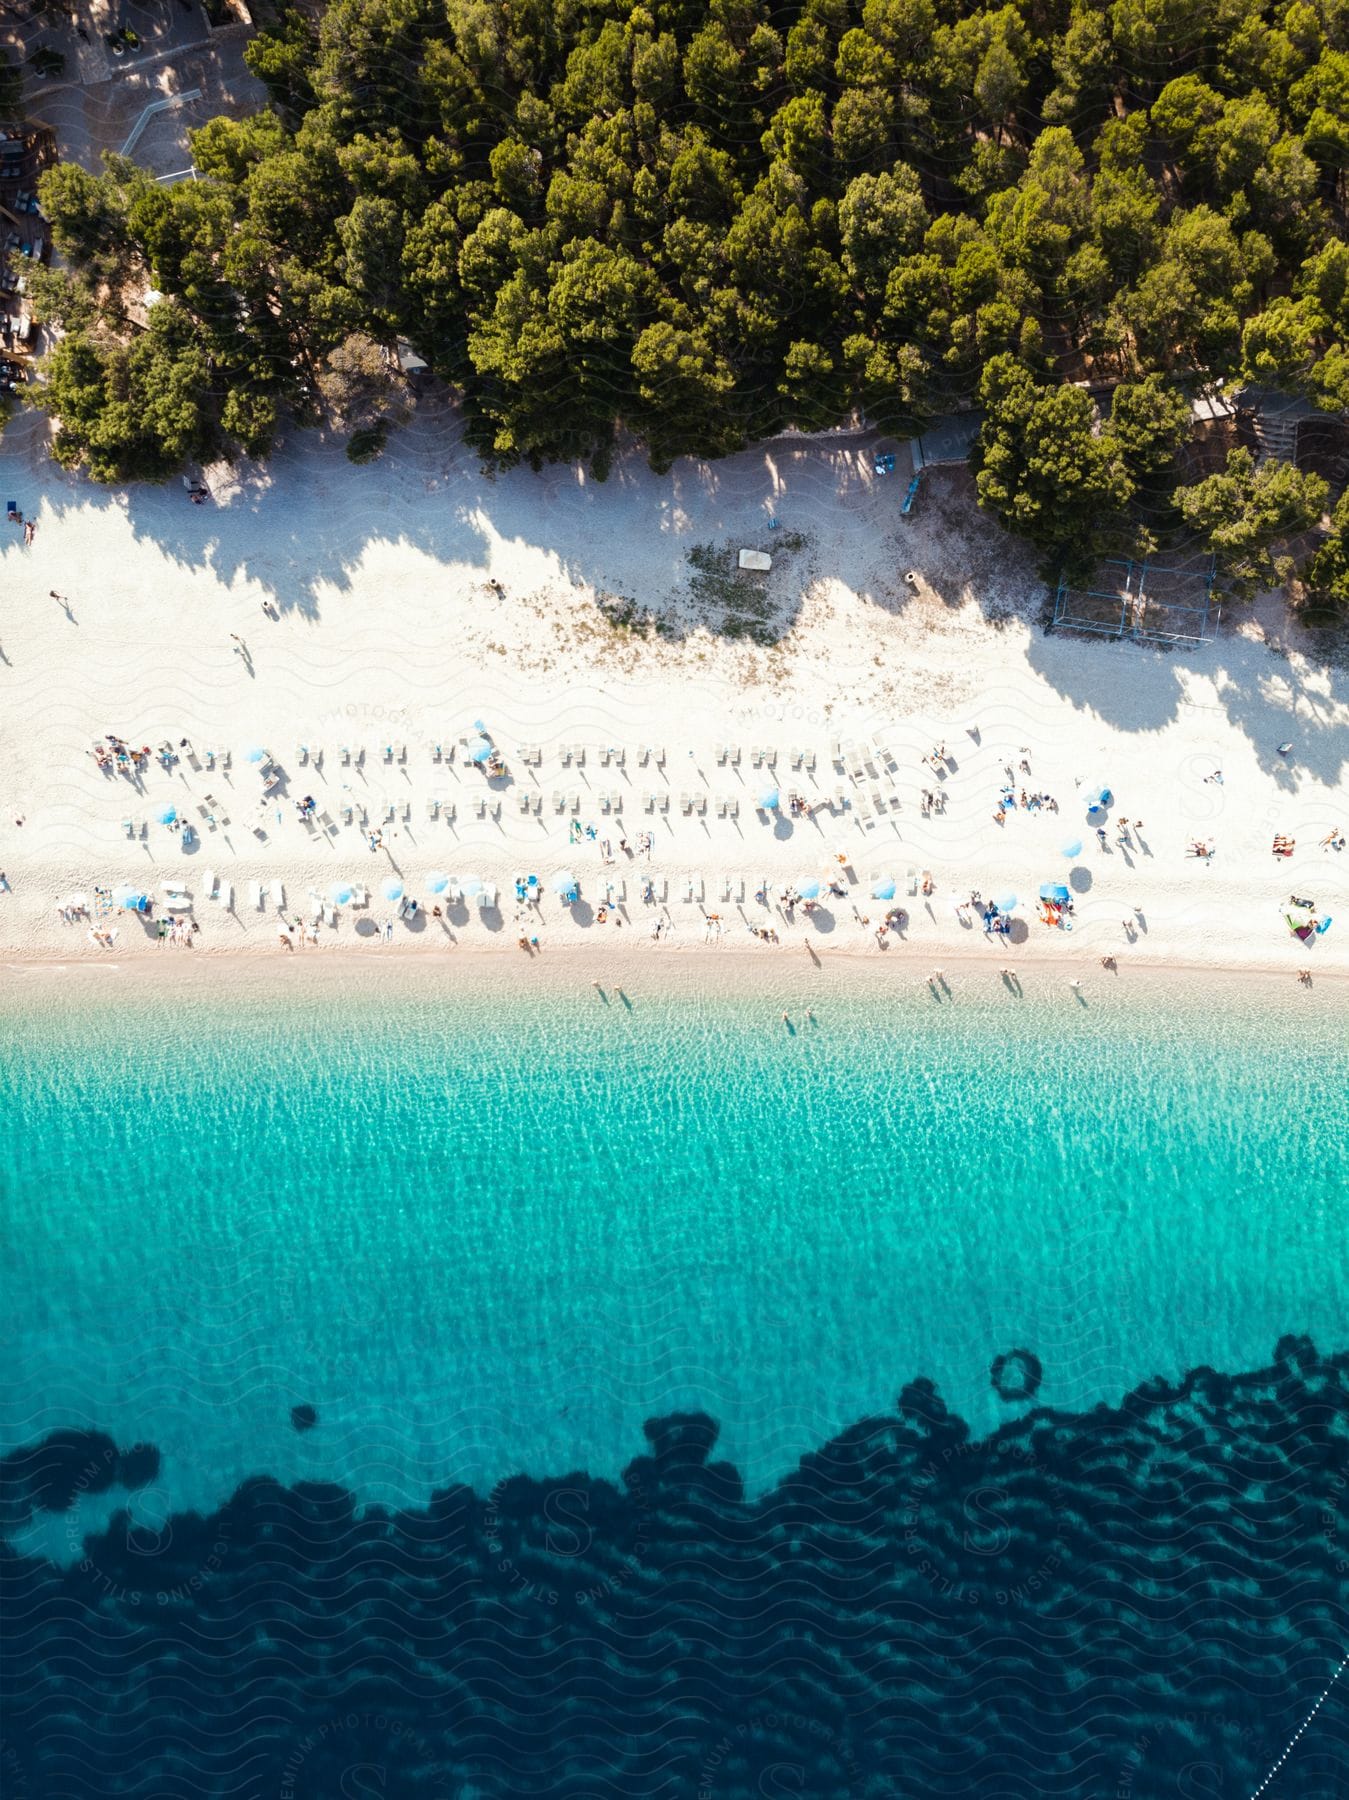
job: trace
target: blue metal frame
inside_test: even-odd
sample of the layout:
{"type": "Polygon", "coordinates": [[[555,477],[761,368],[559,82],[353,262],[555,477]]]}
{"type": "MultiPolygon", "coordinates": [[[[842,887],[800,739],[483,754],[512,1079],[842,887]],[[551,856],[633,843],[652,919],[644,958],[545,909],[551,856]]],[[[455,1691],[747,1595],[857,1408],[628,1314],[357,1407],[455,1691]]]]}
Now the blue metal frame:
{"type": "MultiPolygon", "coordinates": [[[[1210,556],[1206,569],[1191,570],[1154,563],[1148,558],[1140,565],[1129,559],[1108,559],[1100,565],[1101,569],[1122,568],[1125,572],[1121,588],[1108,591],[1096,588],[1071,589],[1065,579],[1060,581],[1056,592],[1053,626],[1107,636],[1119,640],[1128,637],[1138,642],[1161,641],[1198,642],[1211,638],[1212,591],[1216,574],[1216,557],[1210,556]],[[1166,575],[1203,582],[1202,600],[1192,605],[1170,600],[1163,602],[1169,611],[1192,617],[1197,621],[1194,631],[1166,631],[1148,627],[1141,619],[1141,608],[1147,599],[1149,574],[1166,575]],[[1094,599],[1119,604],[1119,619],[1114,622],[1077,619],[1068,614],[1074,593],[1084,599],[1094,599]]],[[[1219,619],[1213,618],[1214,632],[1219,619]]]]}

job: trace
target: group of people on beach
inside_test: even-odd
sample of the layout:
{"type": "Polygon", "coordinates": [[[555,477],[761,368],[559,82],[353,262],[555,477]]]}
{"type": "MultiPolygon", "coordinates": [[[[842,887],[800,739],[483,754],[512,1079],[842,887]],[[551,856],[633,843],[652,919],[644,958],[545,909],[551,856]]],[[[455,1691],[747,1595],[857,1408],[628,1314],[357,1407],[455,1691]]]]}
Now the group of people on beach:
{"type": "Polygon", "coordinates": [[[134,747],[117,735],[108,731],[106,745],[101,741],[95,742],[91,752],[99,768],[129,774],[143,773],[154,753],[149,745],[134,747]]]}

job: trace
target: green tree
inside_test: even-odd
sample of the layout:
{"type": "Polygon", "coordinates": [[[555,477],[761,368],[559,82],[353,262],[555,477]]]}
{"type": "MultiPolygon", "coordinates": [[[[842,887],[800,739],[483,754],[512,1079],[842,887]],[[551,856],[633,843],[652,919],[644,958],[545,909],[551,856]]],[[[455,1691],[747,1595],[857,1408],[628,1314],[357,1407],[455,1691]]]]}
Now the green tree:
{"type": "Polygon", "coordinates": [[[1185,394],[1168,383],[1159,373],[1154,372],[1138,382],[1121,384],[1114,392],[1110,418],[1110,432],[1136,484],[1173,465],[1177,453],[1192,431],[1191,406],[1185,394]]]}
{"type": "Polygon", "coordinates": [[[1077,388],[1041,386],[1024,366],[1005,353],[988,361],[979,389],[986,414],[973,460],[979,502],[1038,547],[1052,564],[1079,568],[1089,565],[1123,530],[1123,515],[1133,490],[1122,453],[1110,434],[1097,432],[1091,399],[1077,388]]]}
{"type": "Polygon", "coordinates": [[[1321,476],[1300,471],[1292,464],[1275,460],[1258,466],[1248,449],[1230,450],[1225,470],[1198,483],[1177,489],[1174,498],[1183,518],[1215,554],[1224,582],[1232,592],[1246,597],[1287,579],[1293,565],[1275,554],[1279,547],[1311,529],[1321,516],[1329,492],[1321,476]]]}

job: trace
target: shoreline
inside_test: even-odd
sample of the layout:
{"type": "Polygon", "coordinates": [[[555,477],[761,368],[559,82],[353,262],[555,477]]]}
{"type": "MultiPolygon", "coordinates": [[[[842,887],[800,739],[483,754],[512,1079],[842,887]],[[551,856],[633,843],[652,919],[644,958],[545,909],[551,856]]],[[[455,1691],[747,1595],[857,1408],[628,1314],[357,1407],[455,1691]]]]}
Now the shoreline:
{"type": "Polygon", "coordinates": [[[1284,999],[1349,988],[1349,970],[1314,970],[1310,985],[1298,981],[1293,970],[1272,963],[1220,964],[1162,957],[1120,959],[1116,968],[1103,968],[1095,957],[1074,958],[1060,954],[1020,955],[996,965],[975,951],[941,946],[942,961],[908,950],[832,949],[808,958],[792,952],[794,947],[630,944],[603,947],[572,941],[526,957],[512,945],[451,946],[448,954],[380,945],[381,954],[333,945],[320,954],[263,956],[242,947],[163,957],[0,955],[0,990],[23,991],[31,978],[49,975],[64,983],[94,970],[153,986],[217,992],[282,991],[276,972],[279,964],[285,986],[358,978],[365,993],[378,992],[382,975],[392,997],[405,979],[523,992],[617,987],[623,980],[652,980],[714,1000],[729,990],[770,997],[779,989],[799,990],[804,984],[855,986],[917,997],[930,991],[929,975],[941,968],[948,976],[946,999],[970,991],[979,976],[978,993],[1023,998],[1078,982],[1082,996],[1096,1002],[1110,995],[1151,990],[1184,976],[1183,993],[1225,987],[1247,992],[1251,983],[1267,984],[1284,999]],[[228,970],[225,982],[212,990],[203,986],[203,965],[215,975],[228,970]],[[1011,971],[1015,985],[1000,974],[1004,966],[1011,971]]]}

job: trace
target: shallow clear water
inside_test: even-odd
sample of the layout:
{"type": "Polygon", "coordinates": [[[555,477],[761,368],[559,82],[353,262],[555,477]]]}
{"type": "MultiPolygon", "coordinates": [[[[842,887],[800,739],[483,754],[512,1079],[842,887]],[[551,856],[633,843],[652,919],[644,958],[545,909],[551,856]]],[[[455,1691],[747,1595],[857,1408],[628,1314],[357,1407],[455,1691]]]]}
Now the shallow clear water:
{"type": "MultiPolygon", "coordinates": [[[[616,1472],[638,1449],[648,1415],[699,1406],[722,1421],[721,1447],[756,1491],[843,1424],[890,1405],[904,1382],[925,1374],[977,1430],[1007,1415],[988,1378],[995,1354],[1026,1345],[1044,1361],[1043,1404],[1078,1408],[1204,1361],[1229,1370],[1261,1365],[1285,1331],[1340,1344],[1349,1312],[1349,1202],[1343,1157],[1349,1046],[1332,996],[1162,983],[1077,1004],[1048,976],[1017,1001],[982,976],[941,1004],[849,977],[799,991],[789,1032],[769,988],[707,999],[683,970],[598,999],[584,979],[537,989],[413,968],[240,987],[197,967],[190,983],[33,975],[0,998],[0,1194],[11,1255],[0,1450],[72,1423],[160,1446],[160,1487],[136,1498],[142,1510],[214,1503],[251,1471],[344,1481],[365,1497],[410,1500],[453,1478],[487,1489],[511,1470],[616,1472]],[[288,1415],[298,1401],[318,1407],[319,1429],[298,1436],[288,1415]]],[[[99,1515],[45,1524],[49,1549],[99,1515]]]]}

